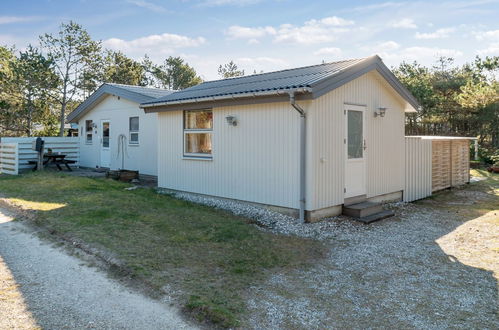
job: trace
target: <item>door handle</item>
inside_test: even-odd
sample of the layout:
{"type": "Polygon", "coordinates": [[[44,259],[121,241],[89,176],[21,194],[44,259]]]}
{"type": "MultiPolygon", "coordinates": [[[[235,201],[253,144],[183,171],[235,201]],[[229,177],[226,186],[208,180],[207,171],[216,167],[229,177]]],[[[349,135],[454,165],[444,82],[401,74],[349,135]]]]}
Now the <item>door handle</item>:
{"type": "Polygon", "coordinates": [[[366,140],[364,138],[363,143],[363,150],[366,150],[367,148],[366,140]]]}

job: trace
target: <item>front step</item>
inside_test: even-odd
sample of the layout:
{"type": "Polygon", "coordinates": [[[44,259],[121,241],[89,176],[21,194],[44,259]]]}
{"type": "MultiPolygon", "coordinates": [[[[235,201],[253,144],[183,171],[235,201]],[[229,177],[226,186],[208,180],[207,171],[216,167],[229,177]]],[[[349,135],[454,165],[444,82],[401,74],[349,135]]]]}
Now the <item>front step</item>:
{"type": "Polygon", "coordinates": [[[363,202],[347,206],[343,206],[343,214],[354,218],[357,220],[367,224],[376,221],[390,217],[394,215],[394,212],[390,210],[383,210],[382,205],[379,203],[365,201],[363,202]]]}
{"type": "Polygon", "coordinates": [[[383,211],[382,205],[379,203],[377,203],[366,201],[363,202],[347,206],[343,206],[343,214],[346,215],[353,217],[359,218],[368,216],[383,211]]]}
{"type": "Polygon", "coordinates": [[[359,218],[355,218],[355,220],[362,222],[366,224],[369,224],[373,222],[377,221],[394,216],[394,212],[390,210],[384,210],[384,211],[368,216],[359,218]]]}

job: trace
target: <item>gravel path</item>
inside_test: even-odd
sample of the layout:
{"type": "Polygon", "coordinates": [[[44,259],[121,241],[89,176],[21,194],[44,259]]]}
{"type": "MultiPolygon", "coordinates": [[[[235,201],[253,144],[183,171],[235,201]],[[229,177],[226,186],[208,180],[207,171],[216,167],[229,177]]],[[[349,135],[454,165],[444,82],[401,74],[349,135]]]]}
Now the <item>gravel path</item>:
{"type": "Polygon", "coordinates": [[[432,210],[430,206],[409,205],[395,207],[398,216],[367,226],[346,225],[341,228],[341,222],[352,222],[346,219],[333,220],[337,225],[331,238],[323,239],[331,250],[328,259],[306,271],[297,271],[274,275],[267,283],[252,289],[249,299],[251,315],[247,321],[252,328],[293,329],[319,329],[328,328],[371,329],[376,328],[409,329],[499,329],[497,280],[499,275],[499,211],[465,222],[454,213],[432,210]]]}
{"type": "Polygon", "coordinates": [[[48,329],[78,329],[87,328],[110,329],[189,329],[194,327],[184,321],[176,309],[166,304],[145,297],[106,277],[105,273],[84,265],[82,261],[42,241],[34,235],[21,223],[13,222],[5,210],[0,209],[0,329],[20,328],[27,329],[42,327],[48,329]]]}

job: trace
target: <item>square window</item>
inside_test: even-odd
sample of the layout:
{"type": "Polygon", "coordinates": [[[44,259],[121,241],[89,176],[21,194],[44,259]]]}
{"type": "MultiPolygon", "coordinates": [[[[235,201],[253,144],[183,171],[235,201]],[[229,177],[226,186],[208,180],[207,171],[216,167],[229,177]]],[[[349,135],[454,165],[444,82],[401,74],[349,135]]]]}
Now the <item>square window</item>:
{"type": "Polygon", "coordinates": [[[193,111],[184,111],[184,156],[206,158],[211,158],[212,154],[212,142],[213,120],[213,114],[212,110],[197,110],[193,111]]]}

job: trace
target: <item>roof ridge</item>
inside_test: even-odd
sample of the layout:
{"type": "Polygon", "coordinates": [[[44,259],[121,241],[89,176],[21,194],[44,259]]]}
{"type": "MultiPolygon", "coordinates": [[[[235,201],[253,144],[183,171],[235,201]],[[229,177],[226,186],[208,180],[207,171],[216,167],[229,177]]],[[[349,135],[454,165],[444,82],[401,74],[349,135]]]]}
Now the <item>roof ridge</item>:
{"type": "Polygon", "coordinates": [[[233,77],[221,79],[206,81],[203,83],[219,82],[229,80],[233,80],[257,76],[272,74],[289,71],[308,68],[326,65],[333,64],[338,64],[338,63],[354,61],[363,60],[367,59],[369,57],[364,57],[362,58],[356,58],[337,61],[323,63],[305,66],[299,67],[290,68],[281,70],[266,72],[248,75],[249,76],[243,76],[233,77]]]}

